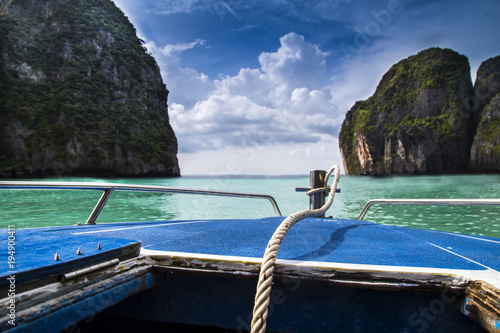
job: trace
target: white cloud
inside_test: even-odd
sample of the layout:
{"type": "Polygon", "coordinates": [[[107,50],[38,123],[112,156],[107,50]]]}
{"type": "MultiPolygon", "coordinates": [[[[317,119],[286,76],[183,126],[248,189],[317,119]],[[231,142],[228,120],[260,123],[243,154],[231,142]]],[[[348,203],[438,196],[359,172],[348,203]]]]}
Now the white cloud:
{"type": "MultiPolygon", "coordinates": [[[[192,74],[187,77],[198,81],[200,87],[206,89],[201,99],[192,85],[188,86],[193,93],[190,101],[180,101],[172,92],[170,110],[170,120],[178,137],[181,152],[192,152],[237,147],[243,149],[248,147],[287,144],[317,143],[326,138],[336,136],[343,116],[336,114],[337,109],[330,101],[332,97],[328,89],[319,89],[325,70],[327,53],[320,50],[318,46],[306,42],[302,36],[291,33],[280,38],[281,46],[276,52],[260,54],[260,69],[241,69],[237,75],[224,77],[211,82],[205,77],[185,68],[179,69],[178,62],[171,50],[182,50],[201,44],[200,42],[166,47],[159,51],[166,57],[175,58],[163,63],[177,64],[177,70],[192,74]]],[[[167,72],[167,80],[172,91],[183,89],[176,84],[186,84],[186,78],[169,80],[167,72]]],[[[169,74],[175,73],[173,68],[167,66],[169,74]]]]}
{"type": "Polygon", "coordinates": [[[157,14],[167,15],[179,13],[188,13],[192,11],[196,8],[201,6],[203,1],[197,0],[172,0],[168,1],[154,1],[154,9],[153,11],[157,14]]]}
{"type": "MultiPolygon", "coordinates": [[[[159,49],[158,51],[165,56],[167,56],[178,57],[181,52],[192,49],[193,48],[198,45],[204,45],[206,41],[199,39],[196,40],[196,41],[189,43],[170,44],[166,45],[163,49],[159,49]]],[[[156,45],[152,45],[155,43],[151,43],[151,47],[156,47],[156,45]]]]}
{"type": "MultiPolygon", "coordinates": [[[[321,51],[318,46],[306,42],[303,37],[294,33],[289,33],[280,39],[281,47],[275,52],[263,52],[259,57],[260,69],[243,68],[235,77],[228,76],[216,81],[217,87],[216,94],[242,95],[261,105],[277,108],[282,108],[289,105],[292,92],[298,88],[309,89],[313,90],[319,88],[324,78],[328,53],[321,51]]],[[[313,91],[312,95],[317,94],[313,91]]]]}
{"type": "Polygon", "coordinates": [[[264,52],[259,57],[259,61],[261,65],[261,69],[270,79],[280,83],[285,89],[284,93],[289,93],[292,89],[301,87],[312,88],[318,88],[322,80],[326,65],[326,60],[327,52],[322,52],[318,46],[308,43],[304,39],[304,37],[294,33],[290,33],[280,38],[281,47],[275,52],[270,53],[264,52]]]}
{"type": "Polygon", "coordinates": [[[200,151],[195,154],[189,153],[179,153],[179,158],[181,171],[185,175],[193,174],[204,175],[236,175],[245,174],[268,175],[282,175],[286,174],[307,175],[310,170],[317,169],[328,170],[333,163],[339,164],[342,168],[337,138],[333,138],[318,144],[303,143],[294,145],[280,144],[269,146],[229,147],[217,150],[210,150],[200,151]]]}
{"type": "Polygon", "coordinates": [[[191,13],[196,11],[205,12],[213,12],[220,16],[221,18],[226,15],[230,15],[239,20],[240,19],[234,7],[240,5],[239,0],[237,0],[238,4],[233,1],[221,0],[171,0],[167,1],[161,0],[155,0],[151,10],[149,10],[155,14],[163,15],[182,14],[191,13]]]}
{"type": "Polygon", "coordinates": [[[167,45],[161,48],[151,41],[146,46],[155,56],[160,65],[164,79],[171,91],[169,98],[169,112],[170,120],[179,141],[181,168],[184,174],[215,172],[229,173],[239,171],[243,173],[283,173],[275,164],[288,163],[294,166],[284,173],[297,173],[312,167],[313,162],[338,154],[336,138],[343,116],[331,102],[332,98],[330,90],[321,86],[324,78],[328,53],[321,51],[319,47],[306,41],[302,36],[291,32],[280,39],[281,47],[274,52],[261,53],[259,60],[260,68],[242,68],[237,75],[221,77],[213,80],[193,69],[181,66],[181,52],[205,45],[202,40],[173,45],[167,45]],[[324,149],[333,144],[327,155],[324,149]]]}
{"type": "Polygon", "coordinates": [[[214,84],[210,81],[208,76],[193,69],[188,67],[183,67],[181,59],[181,53],[183,52],[205,44],[205,41],[199,39],[191,43],[169,44],[160,49],[154,41],[149,41],[144,45],[153,55],[159,64],[162,74],[163,81],[167,83],[167,88],[172,92],[169,96],[169,100],[187,107],[192,107],[197,101],[205,99],[214,88],[214,84]]]}

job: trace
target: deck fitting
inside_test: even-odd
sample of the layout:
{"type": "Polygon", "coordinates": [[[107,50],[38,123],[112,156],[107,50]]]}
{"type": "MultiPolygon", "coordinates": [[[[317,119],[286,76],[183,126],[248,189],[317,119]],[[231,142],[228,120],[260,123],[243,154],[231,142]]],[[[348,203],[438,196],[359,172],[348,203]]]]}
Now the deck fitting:
{"type": "Polygon", "coordinates": [[[60,257],[57,251],[54,258],[55,261],[60,261],[60,257]]]}
{"type": "Polygon", "coordinates": [[[102,250],[101,244],[99,241],[97,248],[97,250],[102,250]]]}
{"type": "Polygon", "coordinates": [[[76,253],[78,255],[82,255],[82,252],[80,247],[79,247],[76,253]]]}

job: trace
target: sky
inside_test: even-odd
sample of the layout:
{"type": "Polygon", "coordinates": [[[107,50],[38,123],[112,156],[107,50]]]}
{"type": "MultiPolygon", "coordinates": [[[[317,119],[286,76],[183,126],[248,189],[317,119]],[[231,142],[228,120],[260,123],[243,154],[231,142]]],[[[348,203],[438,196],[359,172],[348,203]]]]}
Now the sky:
{"type": "Polygon", "coordinates": [[[159,64],[164,82],[170,92],[168,100],[170,122],[178,139],[179,149],[178,157],[182,175],[306,175],[313,169],[327,170],[334,164],[342,165],[338,144],[338,135],[346,113],[358,100],[365,100],[373,94],[382,76],[395,63],[430,47],[450,48],[468,57],[471,67],[471,78],[475,79],[477,69],[483,61],[500,54],[500,0],[176,0],[113,0],[136,28],[138,35],[159,64]]]}

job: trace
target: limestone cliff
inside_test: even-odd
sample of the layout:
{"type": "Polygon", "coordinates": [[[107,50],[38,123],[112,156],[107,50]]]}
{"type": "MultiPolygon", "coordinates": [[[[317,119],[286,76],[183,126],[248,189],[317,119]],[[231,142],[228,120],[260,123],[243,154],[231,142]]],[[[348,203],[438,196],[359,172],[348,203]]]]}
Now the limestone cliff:
{"type": "Polygon", "coordinates": [[[478,118],[478,110],[470,106],[473,89],[468,58],[449,49],[431,48],[401,61],[395,65],[384,75],[373,96],[367,100],[358,102],[348,111],[340,132],[339,143],[346,173],[380,175],[391,174],[458,173],[468,171],[471,142],[475,131],[474,120],[478,118]]]}
{"type": "Polygon", "coordinates": [[[168,92],[162,80],[157,63],[144,47],[133,26],[111,0],[70,1],[66,0],[13,0],[0,2],[0,177],[20,177],[54,175],[176,176],[180,174],[177,158],[177,141],[168,119],[167,100],[168,92]]]}
{"type": "Polygon", "coordinates": [[[475,85],[475,93],[471,105],[481,111],[479,122],[471,151],[470,166],[471,171],[484,172],[500,172],[500,55],[482,63],[478,70],[475,85]]]}

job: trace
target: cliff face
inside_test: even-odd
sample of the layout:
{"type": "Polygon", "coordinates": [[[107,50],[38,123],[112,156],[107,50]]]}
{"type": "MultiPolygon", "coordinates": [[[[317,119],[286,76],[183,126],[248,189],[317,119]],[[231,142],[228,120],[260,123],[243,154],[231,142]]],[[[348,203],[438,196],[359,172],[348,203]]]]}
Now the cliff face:
{"type": "Polygon", "coordinates": [[[0,2],[0,177],[18,177],[71,174],[75,175],[176,176],[180,174],[177,158],[177,140],[168,120],[167,99],[168,93],[156,62],[143,46],[134,28],[121,11],[109,0],[68,1],[64,0],[14,0],[0,2]]]}
{"type": "Polygon", "coordinates": [[[473,91],[470,75],[470,68],[467,58],[449,49],[431,48],[401,61],[395,65],[384,75],[373,96],[365,101],[358,102],[348,111],[340,132],[339,143],[346,173],[379,175],[392,174],[455,173],[466,171],[468,167],[471,142],[474,130],[473,119],[477,118],[475,111],[469,104],[473,91]]]}
{"type": "Polygon", "coordinates": [[[482,63],[478,70],[475,86],[475,94],[472,100],[474,107],[481,111],[478,125],[471,151],[470,167],[472,171],[487,172],[496,172],[500,171],[500,55],[482,63]]]}

